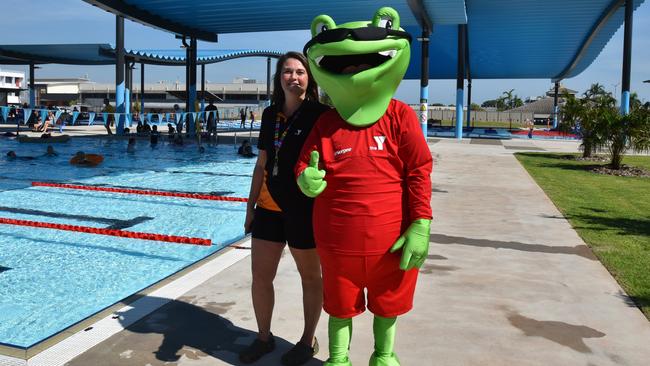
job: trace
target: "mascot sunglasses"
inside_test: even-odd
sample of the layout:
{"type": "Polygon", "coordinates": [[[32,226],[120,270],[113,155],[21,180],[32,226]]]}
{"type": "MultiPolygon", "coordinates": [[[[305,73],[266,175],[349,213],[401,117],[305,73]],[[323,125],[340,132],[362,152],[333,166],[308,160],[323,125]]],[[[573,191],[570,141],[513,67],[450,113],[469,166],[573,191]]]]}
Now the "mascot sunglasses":
{"type": "Polygon", "coordinates": [[[360,41],[366,41],[381,40],[385,39],[389,36],[394,36],[408,39],[410,44],[412,41],[412,37],[408,32],[380,27],[365,27],[363,28],[336,28],[329,30],[325,30],[321,32],[305,44],[303,52],[306,55],[309,48],[316,43],[321,44],[331,43],[341,41],[351,35],[353,39],[360,41]]]}

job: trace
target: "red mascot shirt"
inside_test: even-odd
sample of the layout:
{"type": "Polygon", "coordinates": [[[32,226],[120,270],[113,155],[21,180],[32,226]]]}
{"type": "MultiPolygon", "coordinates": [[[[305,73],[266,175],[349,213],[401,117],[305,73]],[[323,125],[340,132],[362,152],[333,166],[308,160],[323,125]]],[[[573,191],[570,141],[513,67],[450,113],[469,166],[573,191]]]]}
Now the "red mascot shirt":
{"type": "Polygon", "coordinates": [[[295,169],[296,177],[308,166],[311,152],[316,149],[320,154],[319,168],[326,171],[327,188],[315,199],[313,220],[315,239],[319,249],[347,255],[370,255],[386,253],[413,220],[422,218],[431,219],[432,215],[430,206],[432,158],[414,111],[404,103],[392,99],[386,112],[377,123],[367,127],[354,127],[343,120],[335,109],[322,114],[305,142],[295,169]]]}

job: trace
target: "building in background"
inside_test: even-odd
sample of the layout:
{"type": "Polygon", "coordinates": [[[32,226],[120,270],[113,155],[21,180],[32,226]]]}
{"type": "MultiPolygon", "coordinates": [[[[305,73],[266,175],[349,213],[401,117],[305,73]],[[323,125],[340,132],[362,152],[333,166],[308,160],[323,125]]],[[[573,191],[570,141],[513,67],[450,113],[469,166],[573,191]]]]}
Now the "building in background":
{"type": "MultiPolygon", "coordinates": [[[[36,105],[46,107],[71,107],[76,106],[79,110],[100,112],[107,97],[112,105],[115,101],[115,85],[95,83],[86,78],[41,78],[35,80],[36,98],[36,105]]],[[[235,78],[232,83],[206,83],[205,101],[206,105],[212,100],[220,111],[220,115],[226,118],[239,118],[239,109],[253,110],[258,116],[267,104],[266,83],[259,83],[256,79],[244,78],[235,78]]],[[[160,81],[158,82],[145,84],[144,89],[145,112],[159,113],[172,112],[176,103],[183,109],[185,108],[185,84],[180,82],[160,81]]],[[[142,94],[139,82],[134,82],[133,89],[131,93],[132,111],[139,111],[142,94]]],[[[21,98],[23,102],[29,101],[29,92],[22,92],[21,98]]],[[[202,94],[198,89],[196,100],[200,101],[202,94]]]]}
{"type": "Polygon", "coordinates": [[[25,89],[25,76],[24,72],[5,70],[0,69],[0,105],[16,105],[21,104],[20,92],[25,89]]]}

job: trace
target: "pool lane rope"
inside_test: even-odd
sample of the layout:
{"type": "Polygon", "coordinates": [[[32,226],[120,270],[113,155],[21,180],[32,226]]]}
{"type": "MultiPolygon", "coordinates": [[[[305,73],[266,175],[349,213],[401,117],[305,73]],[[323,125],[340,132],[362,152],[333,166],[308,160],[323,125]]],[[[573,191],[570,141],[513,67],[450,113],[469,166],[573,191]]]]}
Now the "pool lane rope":
{"type": "Polygon", "coordinates": [[[188,237],[140,232],[129,231],[114,229],[110,229],[62,224],[24,220],[5,218],[0,218],[0,224],[32,227],[54,229],[58,230],[79,232],[93,234],[113,236],[135,239],[158,241],[205,246],[211,246],[211,240],[209,239],[188,237]]]}
{"type": "Polygon", "coordinates": [[[44,182],[32,182],[31,186],[37,186],[70,189],[96,191],[131,194],[142,195],[162,196],[169,197],[177,197],[194,199],[222,201],[241,202],[248,202],[247,198],[221,196],[206,194],[195,193],[177,192],[150,190],[123,188],[94,186],[44,182]]]}

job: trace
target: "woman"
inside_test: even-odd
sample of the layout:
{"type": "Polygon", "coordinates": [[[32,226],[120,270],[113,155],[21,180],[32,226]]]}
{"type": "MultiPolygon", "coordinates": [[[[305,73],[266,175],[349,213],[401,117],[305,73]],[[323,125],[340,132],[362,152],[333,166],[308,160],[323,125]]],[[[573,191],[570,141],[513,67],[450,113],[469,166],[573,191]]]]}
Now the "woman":
{"type": "Polygon", "coordinates": [[[40,132],[47,133],[48,128],[52,125],[54,117],[54,115],[52,112],[48,112],[45,122],[41,122],[40,116],[37,124],[35,127],[35,132],[40,132]]]}
{"type": "Polygon", "coordinates": [[[250,364],[275,348],[275,342],[270,330],[274,298],[273,282],[285,243],[289,244],[290,251],[296,263],[301,278],[303,294],[303,305],[305,324],[301,339],[293,348],[282,356],[282,363],[286,365],[299,365],[309,361],[318,350],[314,335],[322,305],[322,284],[319,259],[316,252],[311,221],[313,200],[301,194],[292,173],[299,153],[306,138],[318,117],[329,108],[318,102],[317,86],[309,70],[306,58],[298,52],[289,52],[278,59],[274,79],[274,89],[271,106],[264,110],[258,145],[259,151],[250,190],[245,223],[245,232],[252,232],[252,297],[258,328],[258,338],[240,353],[240,361],[250,364]]]}

